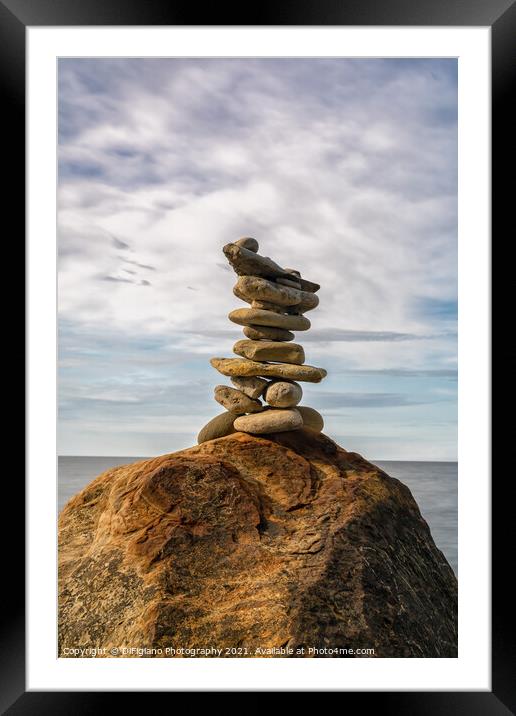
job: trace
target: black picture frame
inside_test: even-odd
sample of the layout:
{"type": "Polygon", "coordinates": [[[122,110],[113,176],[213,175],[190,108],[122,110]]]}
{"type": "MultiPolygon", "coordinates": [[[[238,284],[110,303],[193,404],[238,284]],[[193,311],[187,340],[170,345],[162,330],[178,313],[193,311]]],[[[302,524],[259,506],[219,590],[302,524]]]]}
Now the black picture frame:
{"type": "MultiPolygon", "coordinates": [[[[284,0],[274,3],[264,2],[243,7],[216,4],[200,8],[190,3],[161,0],[0,0],[0,67],[4,128],[4,156],[9,180],[5,189],[4,214],[16,218],[10,243],[23,252],[25,202],[25,34],[27,26],[134,25],[235,25],[490,26],[492,43],[492,203],[493,261],[499,270],[493,300],[493,331],[502,319],[512,297],[510,250],[512,227],[508,217],[514,203],[514,146],[510,138],[516,126],[516,113],[511,103],[516,85],[516,3],[512,0],[403,0],[346,2],[331,0],[284,0]]],[[[344,709],[359,698],[354,708],[379,706],[383,712],[398,714],[445,714],[492,715],[516,713],[516,658],[513,597],[506,575],[511,573],[510,527],[513,523],[513,504],[506,491],[514,478],[508,469],[502,470],[493,459],[492,517],[492,690],[488,692],[344,692],[344,709]]],[[[9,575],[3,590],[4,603],[1,611],[0,708],[12,716],[24,714],[84,714],[104,711],[115,698],[119,709],[121,693],[25,691],[25,639],[24,548],[19,515],[25,502],[23,480],[9,480],[9,504],[20,508],[14,516],[17,538],[4,541],[4,576],[9,575]]],[[[493,355],[493,376],[502,376],[515,354],[513,332],[506,327],[503,340],[493,355]]],[[[503,456],[512,437],[511,419],[498,422],[492,440],[493,456],[503,456]]],[[[149,692],[130,693],[131,709],[148,706],[149,692]]],[[[511,404],[513,388],[505,379],[503,389],[504,405],[511,404]]],[[[494,381],[492,406],[496,408],[497,386],[494,381]]]]}

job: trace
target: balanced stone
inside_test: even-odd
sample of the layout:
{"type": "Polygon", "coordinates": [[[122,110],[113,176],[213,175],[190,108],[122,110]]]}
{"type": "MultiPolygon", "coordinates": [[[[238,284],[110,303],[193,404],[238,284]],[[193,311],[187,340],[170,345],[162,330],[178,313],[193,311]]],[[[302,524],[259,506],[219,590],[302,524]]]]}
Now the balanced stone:
{"type": "Polygon", "coordinates": [[[253,413],[261,411],[264,408],[260,401],[252,399],[242,391],[228,386],[220,385],[215,387],[214,394],[215,400],[225,407],[228,411],[241,414],[246,413],[253,413]]]}
{"type": "Polygon", "coordinates": [[[233,310],[228,316],[231,321],[240,325],[249,325],[270,326],[283,329],[301,331],[310,329],[311,322],[304,316],[297,316],[278,314],[273,312],[260,309],[247,309],[246,308],[233,310]]]}
{"type": "Polygon", "coordinates": [[[299,412],[295,409],[276,409],[272,408],[255,415],[247,415],[237,418],[234,423],[234,426],[237,431],[242,431],[255,434],[262,434],[295,430],[303,426],[303,421],[299,412]]]}
{"type": "Polygon", "coordinates": [[[291,332],[283,329],[271,327],[263,326],[250,325],[244,327],[243,330],[244,335],[253,340],[259,340],[288,341],[294,340],[295,335],[291,332]]]}
{"type": "Polygon", "coordinates": [[[301,400],[303,392],[301,386],[295,382],[279,381],[272,381],[266,389],[264,396],[266,402],[273,407],[282,408],[288,408],[296,406],[301,400]]]}
{"type": "Polygon", "coordinates": [[[252,309],[253,308],[267,310],[277,313],[285,313],[287,307],[279,305],[265,301],[256,300],[252,300],[250,304],[252,309]]]}
{"type": "Polygon", "coordinates": [[[256,399],[260,397],[270,382],[260,377],[240,377],[236,376],[231,378],[231,381],[234,386],[252,399],[256,399]]]}
{"type": "Polygon", "coordinates": [[[243,237],[235,242],[236,245],[251,251],[257,253],[259,249],[259,245],[256,239],[249,237],[243,237]]]}
{"type": "MultiPolygon", "coordinates": [[[[282,268],[268,257],[263,257],[243,247],[239,246],[234,243],[229,243],[223,247],[223,251],[230,264],[238,275],[261,276],[267,278],[271,278],[282,277],[287,278],[292,274],[282,268]]],[[[304,291],[315,292],[319,290],[320,285],[306,280],[306,279],[298,278],[304,291]]]]}
{"type": "Polygon", "coordinates": [[[322,431],[323,419],[316,410],[299,405],[303,396],[303,390],[299,382],[319,383],[327,374],[325,369],[305,364],[304,346],[294,342],[294,331],[307,331],[311,324],[304,314],[318,306],[320,300],[316,294],[320,286],[303,278],[298,270],[280,266],[271,259],[258,254],[259,244],[253,237],[243,237],[223,247],[223,251],[238,277],[232,292],[251,307],[232,310],[227,316],[231,321],[243,327],[244,339],[238,340],[232,348],[236,358],[213,358],[209,361],[215,369],[231,379],[232,386],[219,385],[215,389],[215,398],[228,412],[211,420],[198,436],[200,442],[238,431],[260,434],[298,430],[304,427],[313,431],[322,431]]]}
{"type": "Polygon", "coordinates": [[[270,341],[261,341],[247,340],[243,339],[236,342],[233,347],[233,352],[248,359],[259,361],[271,361],[288,363],[293,364],[300,364],[304,363],[305,357],[304,350],[301,345],[294,343],[285,343],[270,341]]]}
{"type": "Polygon", "coordinates": [[[288,276],[286,271],[268,257],[264,257],[250,250],[235,243],[229,243],[223,247],[223,252],[236,273],[239,275],[264,276],[273,278],[277,276],[288,276]]]}
{"type": "Polygon", "coordinates": [[[319,297],[315,294],[306,292],[302,292],[303,296],[302,300],[297,304],[293,306],[289,306],[285,308],[285,312],[299,315],[304,313],[315,308],[319,305],[319,297]]]}
{"type": "Polygon", "coordinates": [[[216,416],[207,423],[201,430],[198,435],[197,440],[198,444],[234,433],[236,431],[233,425],[234,421],[240,414],[225,411],[224,412],[216,416]]]}
{"type": "Polygon", "coordinates": [[[322,417],[319,412],[314,409],[310,407],[297,405],[296,408],[300,413],[302,417],[304,426],[318,432],[321,432],[324,426],[324,422],[322,417]]]}
{"type": "Polygon", "coordinates": [[[233,289],[234,294],[239,298],[249,303],[256,301],[265,301],[282,306],[300,306],[302,312],[318,307],[319,301],[318,297],[314,293],[301,290],[297,287],[285,285],[279,283],[280,279],[275,282],[263,278],[252,276],[240,276],[237,282],[233,289]]]}
{"type": "Polygon", "coordinates": [[[276,279],[276,283],[280,284],[285,286],[292,287],[298,290],[301,290],[301,286],[300,282],[289,279],[279,277],[277,278],[276,279]]]}
{"type": "Polygon", "coordinates": [[[211,365],[221,373],[227,376],[234,376],[243,377],[256,376],[284,378],[288,380],[302,381],[316,383],[320,382],[328,373],[325,369],[307,365],[296,365],[284,363],[262,363],[245,359],[215,358],[210,359],[211,365]]]}
{"type": "Polygon", "coordinates": [[[233,289],[233,293],[242,300],[249,302],[253,300],[258,300],[265,301],[284,306],[297,305],[302,301],[304,292],[296,288],[291,288],[263,278],[252,276],[240,276],[233,289]]]}

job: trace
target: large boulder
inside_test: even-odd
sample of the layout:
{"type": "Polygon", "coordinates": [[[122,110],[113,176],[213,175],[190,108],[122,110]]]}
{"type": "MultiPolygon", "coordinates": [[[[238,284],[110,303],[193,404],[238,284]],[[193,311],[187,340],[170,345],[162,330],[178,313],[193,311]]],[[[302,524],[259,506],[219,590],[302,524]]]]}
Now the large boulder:
{"type": "MultiPolygon", "coordinates": [[[[211,649],[206,655],[219,656],[354,657],[457,657],[457,582],[454,574],[435,542],[408,488],[357,454],[348,452],[320,433],[307,429],[258,437],[238,432],[182,451],[105,471],[68,502],[59,519],[59,651],[62,657],[75,654],[67,649],[102,648],[104,656],[184,656],[184,650],[211,649]],[[123,652],[124,647],[149,651],[123,652]]],[[[202,651],[185,653],[205,656],[202,651]]]]}

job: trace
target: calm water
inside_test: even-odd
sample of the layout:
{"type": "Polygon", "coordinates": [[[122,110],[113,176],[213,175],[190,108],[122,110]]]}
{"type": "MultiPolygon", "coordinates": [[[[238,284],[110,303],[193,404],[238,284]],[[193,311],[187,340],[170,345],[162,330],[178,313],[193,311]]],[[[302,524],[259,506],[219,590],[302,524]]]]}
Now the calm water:
{"type": "MultiPolygon", "coordinates": [[[[375,463],[393,477],[397,478],[408,486],[417,502],[424,518],[428,522],[435,542],[445,555],[457,574],[457,462],[429,462],[375,461],[375,463]]],[[[58,502],[60,510],[69,499],[83,488],[96,476],[107,469],[119,465],[133,463],[146,458],[130,457],[76,457],[60,456],[58,464],[59,468],[58,485],[58,502]]]]}

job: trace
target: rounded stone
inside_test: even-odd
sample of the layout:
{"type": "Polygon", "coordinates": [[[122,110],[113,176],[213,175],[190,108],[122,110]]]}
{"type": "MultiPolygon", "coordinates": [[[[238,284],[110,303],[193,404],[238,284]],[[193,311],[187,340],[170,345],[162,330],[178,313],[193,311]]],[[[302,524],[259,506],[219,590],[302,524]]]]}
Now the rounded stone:
{"type": "Polygon", "coordinates": [[[311,325],[310,321],[304,316],[296,316],[279,314],[261,309],[243,308],[234,310],[228,316],[231,321],[240,325],[249,325],[270,326],[287,330],[303,331],[309,329],[311,325]]]}
{"type": "Polygon", "coordinates": [[[200,431],[197,438],[197,443],[200,444],[204,442],[226,436],[236,432],[233,425],[234,421],[240,414],[225,411],[211,419],[200,431]]]}
{"type": "Polygon", "coordinates": [[[304,298],[304,292],[299,289],[279,284],[279,283],[261,277],[245,275],[238,278],[237,282],[233,288],[233,294],[242,300],[249,302],[253,300],[265,301],[283,306],[296,305],[304,298]]]}
{"type": "Polygon", "coordinates": [[[233,352],[245,358],[258,361],[270,361],[295,364],[299,365],[304,363],[305,357],[304,349],[301,345],[294,343],[286,343],[271,341],[256,341],[243,339],[236,342],[233,347],[233,352]]]}
{"type": "Polygon", "coordinates": [[[301,400],[303,393],[301,386],[295,382],[279,381],[273,381],[268,386],[264,394],[264,399],[270,406],[280,408],[290,408],[296,406],[301,400]]]}
{"type": "Polygon", "coordinates": [[[259,249],[259,245],[256,239],[249,237],[244,237],[234,242],[236,245],[251,251],[257,253],[259,249]]]}
{"type": "Polygon", "coordinates": [[[227,386],[219,385],[214,388],[214,394],[215,400],[225,407],[229,411],[238,414],[260,412],[263,408],[261,402],[253,399],[240,390],[227,386]]]}
{"type": "Polygon", "coordinates": [[[279,409],[271,408],[258,414],[241,416],[234,421],[234,426],[235,430],[255,434],[262,434],[280,432],[295,430],[303,426],[303,421],[299,412],[295,409],[279,409]]]}
{"type": "Polygon", "coordinates": [[[256,399],[260,397],[270,382],[260,377],[240,377],[236,376],[231,378],[231,381],[234,386],[252,399],[256,399]]]}
{"type": "Polygon", "coordinates": [[[243,330],[244,335],[253,340],[264,340],[281,341],[285,342],[292,341],[295,337],[294,333],[283,329],[263,326],[250,325],[244,327],[243,330]]]}
{"type": "Polygon", "coordinates": [[[317,432],[321,432],[324,427],[324,422],[322,417],[319,412],[314,409],[310,407],[300,406],[295,407],[299,412],[303,420],[304,427],[309,428],[317,432]]]}

